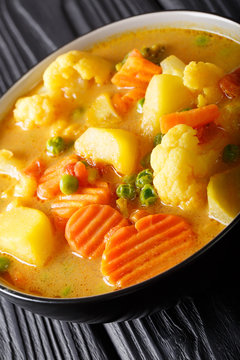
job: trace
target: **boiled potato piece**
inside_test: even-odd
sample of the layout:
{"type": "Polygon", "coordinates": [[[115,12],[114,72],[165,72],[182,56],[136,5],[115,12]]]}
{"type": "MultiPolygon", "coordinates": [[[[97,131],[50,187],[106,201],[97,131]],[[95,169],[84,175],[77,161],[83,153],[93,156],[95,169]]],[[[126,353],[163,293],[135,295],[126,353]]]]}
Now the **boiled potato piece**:
{"type": "Polygon", "coordinates": [[[37,188],[37,184],[35,179],[24,174],[19,169],[22,168],[22,164],[20,160],[16,159],[11,151],[4,149],[0,150],[0,175],[7,175],[12,178],[18,181],[14,189],[14,196],[19,197],[26,199],[31,198],[34,194],[37,188]]]}
{"type": "Polygon", "coordinates": [[[181,78],[177,76],[166,74],[154,75],[149,84],[146,92],[145,101],[143,108],[143,117],[141,126],[144,134],[151,137],[155,136],[156,134],[160,132],[160,124],[159,119],[162,115],[180,110],[187,107],[191,106],[193,99],[191,92],[184,86],[181,78]]]}
{"type": "Polygon", "coordinates": [[[17,207],[0,214],[0,251],[10,254],[27,263],[39,266],[45,265],[44,264],[52,254],[54,250],[55,241],[53,235],[51,223],[47,216],[42,212],[38,210],[25,207],[17,207]]]}
{"type": "Polygon", "coordinates": [[[164,74],[168,74],[178,76],[182,78],[183,76],[184,70],[186,65],[185,64],[185,63],[175,56],[173,55],[171,55],[166,58],[160,63],[162,69],[162,73],[164,74]]]}
{"type": "Polygon", "coordinates": [[[240,166],[236,167],[221,173],[213,175],[210,179],[207,190],[208,195],[209,211],[209,216],[226,225],[230,223],[240,211],[240,166]]]}
{"type": "Polygon", "coordinates": [[[84,158],[89,159],[96,163],[101,162],[112,165],[120,174],[132,174],[135,170],[138,157],[138,139],[133,133],[120,129],[112,129],[98,128],[90,127],[75,141],[75,148],[78,155],[84,158]]]}
{"type": "Polygon", "coordinates": [[[110,98],[110,94],[104,93],[97,97],[90,107],[87,112],[87,124],[91,126],[99,126],[104,127],[114,125],[120,122],[121,122],[121,117],[118,115],[113,106],[110,98]]]}

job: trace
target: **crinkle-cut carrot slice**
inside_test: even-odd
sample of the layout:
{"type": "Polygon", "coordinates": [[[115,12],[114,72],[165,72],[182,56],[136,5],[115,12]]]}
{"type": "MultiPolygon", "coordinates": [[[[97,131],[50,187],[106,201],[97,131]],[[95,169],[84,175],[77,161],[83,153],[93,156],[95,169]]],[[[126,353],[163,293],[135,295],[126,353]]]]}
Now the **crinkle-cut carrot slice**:
{"type": "Polygon", "coordinates": [[[59,183],[62,175],[63,175],[65,167],[68,165],[72,164],[76,164],[78,160],[77,156],[73,155],[70,156],[65,158],[58,162],[52,166],[46,169],[42,176],[41,176],[39,180],[39,184],[37,190],[37,196],[42,200],[48,200],[52,199],[57,196],[60,192],[60,187],[59,183]]]}
{"type": "Polygon", "coordinates": [[[68,219],[80,208],[87,205],[92,204],[109,204],[111,200],[111,193],[109,187],[107,183],[102,181],[95,182],[99,187],[90,187],[80,188],[79,192],[74,194],[68,195],[60,195],[57,200],[54,201],[51,205],[51,210],[54,220],[56,227],[60,229],[64,228],[66,224],[68,219]],[[60,223],[60,227],[58,226],[60,223]]]}
{"type": "Polygon", "coordinates": [[[153,75],[162,73],[162,70],[160,66],[154,64],[148,60],[145,59],[137,49],[134,49],[129,55],[126,61],[118,72],[114,75],[112,79],[112,83],[121,88],[126,87],[140,87],[146,90],[147,86],[153,75]]]}
{"type": "Polygon", "coordinates": [[[237,68],[236,70],[226,75],[219,81],[219,85],[222,91],[227,98],[232,99],[238,96],[240,96],[240,68],[237,68]]]}
{"type": "Polygon", "coordinates": [[[112,228],[118,225],[127,227],[128,223],[117,210],[108,205],[93,204],[81,208],[71,216],[66,225],[65,236],[71,248],[82,256],[82,257],[92,259],[101,256],[104,250],[105,244],[104,237],[112,228]]]}
{"type": "Polygon", "coordinates": [[[120,115],[126,114],[134,103],[145,96],[146,89],[152,77],[156,74],[160,74],[162,71],[161,67],[145,59],[137,49],[134,49],[129,55],[125,63],[118,72],[114,75],[112,79],[112,83],[121,88],[132,88],[123,95],[117,93],[113,95],[112,100],[113,105],[120,115]]]}
{"type": "Polygon", "coordinates": [[[112,236],[108,238],[102,259],[101,268],[102,273],[108,282],[120,288],[132,285],[148,279],[166,270],[182,261],[192,253],[195,245],[195,236],[189,224],[182,218],[178,216],[166,214],[156,214],[142,217],[134,225],[119,229],[112,236]]]}

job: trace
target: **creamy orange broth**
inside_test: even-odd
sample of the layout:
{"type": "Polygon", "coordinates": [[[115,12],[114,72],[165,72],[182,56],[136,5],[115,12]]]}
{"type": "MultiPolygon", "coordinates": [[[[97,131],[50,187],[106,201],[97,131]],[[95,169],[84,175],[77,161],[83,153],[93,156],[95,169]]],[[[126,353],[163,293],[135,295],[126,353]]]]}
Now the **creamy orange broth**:
{"type": "MultiPolygon", "coordinates": [[[[56,233],[59,243],[54,255],[43,268],[25,264],[11,257],[11,264],[8,272],[2,274],[2,280],[9,282],[13,286],[26,292],[48,297],[79,297],[99,294],[113,291],[114,287],[105,283],[100,272],[100,260],[87,260],[73,254],[61,232],[56,233]]],[[[129,33],[96,45],[89,51],[117,63],[133,48],[141,49],[142,47],[160,43],[166,47],[165,57],[172,54],[177,56],[186,63],[193,60],[211,62],[219,66],[227,73],[239,65],[240,53],[240,45],[230,40],[213,34],[208,34],[210,40],[206,46],[199,46],[195,44],[197,36],[202,33],[191,30],[167,29],[164,30],[139,31],[135,33],[129,33]]],[[[36,157],[41,157],[49,166],[60,159],[47,156],[45,149],[47,140],[50,136],[50,127],[42,127],[26,131],[15,125],[11,112],[1,125],[0,148],[10,150],[23,161],[25,166],[29,165],[36,157]]],[[[164,205],[159,202],[148,210],[152,213],[164,212],[183,216],[192,226],[193,231],[198,235],[195,245],[190,252],[186,253],[186,257],[190,255],[202,247],[225,227],[216,221],[208,218],[207,207],[193,212],[184,211],[179,208],[164,205]]],[[[69,119],[74,109],[81,107],[87,108],[98,95],[106,91],[113,91],[114,85],[97,86],[93,84],[83,97],[74,101],[65,99],[59,106],[59,117],[69,119]]],[[[136,113],[136,105],[126,116],[123,122],[116,126],[133,132],[140,136],[140,121],[141,114],[136,113]]],[[[7,196],[9,187],[14,181],[0,175],[0,191],[2,195],[0,203],[0,212],[13,200],[12,196],[7,196]]],[[[34,198],[24,205],[40,209],[50,216],[49,202],[42,202],[34,198]]],[[[141,137],[141,153],[139,159],[151,149],[151,143],[141,137]]],[[[110,169],[107,177],[113,184],[120,183],[119,177],[110,169]]],[[[76,122],[80,131],[79,136],[86,128],[83,114],[76,122]]],[[[138,200],[133,200],[129,206],[133,210],[139,207],[138,200]]],[[[42,91],[42,83],[29,94],[37,93],[42,91]]],[[[232,140],[229,135],[224,134],[229,144],[232,140]]],[[[176,255],[175,263],[179,262],[176,255]]],[[[73,149],[68,150],[70,154],[73,149]]],[[[66,152],[61,156],[66,156],[66,152]]],[[[218,165],[220,170],[222,165],[218,165]]]]}

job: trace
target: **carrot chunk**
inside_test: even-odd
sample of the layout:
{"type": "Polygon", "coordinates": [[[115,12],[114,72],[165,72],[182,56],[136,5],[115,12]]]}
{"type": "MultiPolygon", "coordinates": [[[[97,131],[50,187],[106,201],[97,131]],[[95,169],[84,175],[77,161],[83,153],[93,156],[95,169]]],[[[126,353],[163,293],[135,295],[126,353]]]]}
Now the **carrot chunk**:
{"type": "Polygon", "coordinates": [[[65,174],[67,174],[75,176],[78,178],[79,186],[86,186],[88,182],[88,173],[86,167],[82,161],[77,161],[76,163],[74,162],[68,164],[64,167],[63,172],[65,174]]]}
{"type": "Polygon", "coordinates": [[[212,104],[206,106],[186,111],[167,114],[162,116],[160,119],[160,127],[163,134],[167,133],[169,129],[179,124],[184,124],[190,126],[194,128],[198,128],[205,125],[215,121],[220,116],[220,112],[216,104],[212,104]]]}
{"type": "Polygon", "coordinates": [[[42,200],[48,200],[52,199],[57,196],[60,192],[60,187],[59,183],[62,175],[63,175],[66,170],[66,167],[71,165],[72,164],[76,164],[78,160],[77,156],[73,155],[72,155],[61,160],[61,161],[54,165],[46,169],[42,176],[41,176],[39,180],[39,184],[37,190],[37,196],[42,200]]]}
{"type": "Polygon", "coordinates": [[[182,261],[194,251],[194,242],[195,236],[189,224],[182,218],[178,216],[166,214],[147,215],[138,220],[134,225],[121,228],[114,232],[112,236],[108,238],[102,259],[101,270],[108,282],[120,288],[132,285],[148,279],[159,274],[182,261]]]}
{"type": "Polygon", "coordinates": [[[232,99],[235,97],[240,96],[240,68],[239,68],[234,71],[233,72],[226,75],[220,80],[219,85],[222,91],[227,98],[232,99]]]}
{"type": "Polygon", "coordinates": [[[35,159],[24,171],[24,173],[29,176],[31,176],[33,177],[38,181],[43,174],[44,170],[45,170],[45,166],[44,162],[40,159],[35,159]]]}
{"type": "Polygon", "coordinates": [[[109,205],[92,204],[81,208],[71,216],[66,225],[65,236],[71,248],[82,256],[82,257],[92,259],[101,256],[105,247],[105,243],[104,236],[113,228],[118,225],[123,226],[128,225],[128,221],[122,217],[120,213],[109,205]]]}
{"type": "Polygon", "coordinates": [[[119,71],[114,75],[112,79],[112,83],[119,87],[137,87],[137,86],[141,87],[146,88],[153,75],[162,73],[161,66],[156,65],[149,61],[145,59],[137,49],[134,49],[129,55],[126,61],[119,71]]]}
{"type": "Polygon", "coordinates": [[[122,115],[129,111],[133,103],[145,96],[146,89],[152,77],[156,74],[160,74],[162,71],[161,67],[152,63],[152,62],[145,59],[137,49],[134,49],[129,55],[126,61],[119,71],[114,75],[112,79],[112,83],[121,88],[133,88],[122,95],[118,94],[114,94],[112,99],[113,105],[118,112],[122,115]]]}
{"type": "Polygon", "coordinates": [[[111,193],[108,184],[105,182],[100,182],[96,182],[96,187],[90,187],[80,188],[78,192],[74,194],[70,195],[60,195],[57,200],[54,201],[51,206],[51,210],[54,220],[55,224],[58,229],[64,229],[67,222],[70,217],[80,208],[87,205],[92,204],[109,204],[111,200],[111,193]]]}

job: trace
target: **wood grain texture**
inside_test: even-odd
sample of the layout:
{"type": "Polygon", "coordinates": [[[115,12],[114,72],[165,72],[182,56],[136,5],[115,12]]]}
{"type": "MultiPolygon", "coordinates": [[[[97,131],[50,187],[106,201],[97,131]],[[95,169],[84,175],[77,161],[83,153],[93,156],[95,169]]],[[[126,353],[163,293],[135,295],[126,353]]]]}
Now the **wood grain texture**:
{"type": "MultiPolygon", "coordinates": [[[[142,319],[121,323],[93,325],[66,323],[49,319],[23,310],[9,303],[5,299],[0,299],[0,360],[16,359],[63,360],[74,360],[78,359],[89,360],[188,360],[240,360],[240,297],[238,289],[238,267],[230,269],[225,281],[221,280],[216,288],[204,294],[196,295],[192,298],[184,298],[173,308],[142,319]],[[233,285],[227,279],[235,274],[233,285]]],[[[233,0],[224,1],[194,0],[84,0],[43,0],[39,1],[25,0],[0,0],[0,93],[3,94],[19,77],[40,60],[57,48],[78,36],[102,25],[133,15],[166,9],[189,9],[213,12],[239,20],[240,3],[233,0]]]]}

